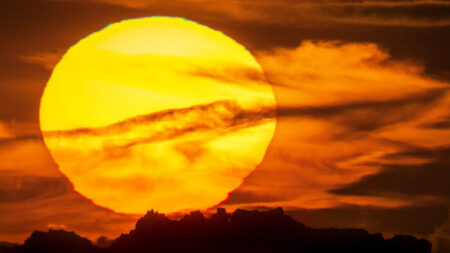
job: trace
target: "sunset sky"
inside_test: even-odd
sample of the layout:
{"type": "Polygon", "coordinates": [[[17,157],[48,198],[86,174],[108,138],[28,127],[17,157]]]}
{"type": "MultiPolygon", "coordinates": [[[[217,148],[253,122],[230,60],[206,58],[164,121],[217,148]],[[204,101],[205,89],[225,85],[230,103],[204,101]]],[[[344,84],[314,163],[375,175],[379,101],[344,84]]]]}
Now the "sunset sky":
{"type": "MultiPolygon", "coordinates": [[[[135,0],[15,0],[2,2],[0,9],[0,241],[21,242],[35,229],[59,228],[74,231],[93,240],[103,235],[113,238],[129,230],[143,213],[129,214],[102,207],[76,191],[67,175],[63,174],[44,143],[39,122],[39,113],[42,94],[56,64],[69,48],[85,37],[112,23],[131,18],[155,16],[170,16],[183,17],[222,32],[242,45],[255,57],[272,89],[277,105],[276,127],[262,162],[219,205],[231,211],[237,208],[263,209],[281,206],[286,212],[307,225],[315,227],[358,227],[390,236],[397,233],[410,234],[429,239],[436,249],[449,246],[450,236],[449,204],[450,190],[450,1],[352,1],[237,0],[228,1],[179,0],[175,1],[135,0]]],[[[191,76],[202,76],[218,82],[233,80],[261,81],[261,75],[229,70],[211,73],[206,70],[185,74],[191,76]]],[[[240,142],[239,149],[254,148],[250,138],[248,143],[240,142]]],[[[170,161],[170,157],[161,157],[161,163],[170,161]]],[[[167,134],[168,141],[178,137],[167,134]]],[[[220,128],[235,127],[223,123],[220,128]]],[[[240,158],[229,164],[238,164],[240,158]]],[[[267,115],[259,110],[257,115],[267,115]]]]}

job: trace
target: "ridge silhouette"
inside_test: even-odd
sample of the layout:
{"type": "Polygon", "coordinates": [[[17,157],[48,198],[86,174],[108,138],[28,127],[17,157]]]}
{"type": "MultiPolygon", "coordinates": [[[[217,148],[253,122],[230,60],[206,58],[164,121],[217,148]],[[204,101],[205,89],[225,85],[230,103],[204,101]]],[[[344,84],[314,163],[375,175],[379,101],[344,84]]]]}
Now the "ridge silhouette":
{"type": "Polygon", "coordinates": [[[191,252],[225,253],[256,252],[260,253],[273,252],[277,253],[292,252],[320,253],[324,252],[371,253],[427,253],[431,252],[431,243],[425,240],[406,235],[397,235],[390,239],[385,240],[380,233],[371,234],[362,229],[316,229],[308,227],[285,214],[280,207],[269,211],[252,211],[239,209],[231,214],[220,208],[210,219],[206,218],[198,211],[187,214],[180,220],[172,220],[164,215],[152,210],[137,221],[135,228],[127,234],[123,234],[113,241],[110,246],[101,248],[94,245],[88,240],[74,233],[61,230],[51,230],[47,232],[34,231],[23,245],[10,247],[0,247],[0,252],[15,253],[118,253],[147,252],[152,253],[191,252]]]}

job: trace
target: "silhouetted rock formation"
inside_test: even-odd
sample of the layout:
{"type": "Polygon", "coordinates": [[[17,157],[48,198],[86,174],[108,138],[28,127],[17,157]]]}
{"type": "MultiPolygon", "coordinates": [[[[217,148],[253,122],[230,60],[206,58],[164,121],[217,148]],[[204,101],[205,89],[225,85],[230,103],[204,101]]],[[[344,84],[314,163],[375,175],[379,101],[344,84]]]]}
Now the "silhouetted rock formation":
{"type": "Polygon", "coordinates": [[[70,253],[87,252],[93,251],[95,249],[92,244],[88,239],[81,237],[73,232],[69,232],[61,230],[51,230],[47,232],[34,231],[31,235],[25,242],[23,248],[24,252],[44,253],[55,252],[61,253],[62,252],[70,253]]]}
{"type": "Polygon", "coordinates": [[[19,244],[12,243],[6,242],[0,242],[0,253],[8,253],[13,251],[11,250],[15,247],[19,246],[19,244]]]}
{"type": "Polygon", "coordinates": [[[284,214],[281,207],[267,212],[238,210],[231,214],[226,213],[224,209],[219,209],[210,219],[206,219],[199,211],[184,216],[180,221],[171,220],[164,215],[153,211],[149,212],[136,223],[136,227],[127,234],[123,234],[118,238],[108,248],[100,248],[93,245],[90,241],[79,236],[72,232],[59,231],[35,232],[26,240],[23,246],[15,247],[13,252],[27,253],[32,252],[100,252],[104,253],[135,252],[165,253],[176,252],[215,252],[256,252],[260,253],[271,252],[281,253],[286,252],[327,252],[396,253],[406,252],[411,253],[431,253],[431,244],[423,238],[419,240],[411,236],[398,235],[391,239],[385,241],[381,234],[370,234],[362,229],[316,229],[310,228],[284,214]]]}

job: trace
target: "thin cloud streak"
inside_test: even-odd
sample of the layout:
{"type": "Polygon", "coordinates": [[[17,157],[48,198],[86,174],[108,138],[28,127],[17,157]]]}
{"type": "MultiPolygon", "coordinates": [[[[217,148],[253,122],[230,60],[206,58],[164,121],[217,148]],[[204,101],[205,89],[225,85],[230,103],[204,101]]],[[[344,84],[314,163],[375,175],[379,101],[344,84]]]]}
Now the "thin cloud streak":
{"type": "Polygon", "coordinates": [[[56,52],[38,52],[34,54],[21,56],[20,59],[24,62],[34,64],[42,65],[45,69],[49,70],[53,70],[54,67],[60,59],[63,54],[63,53],[59,51],[54,51],[56,52]]]}
{"type": "MultiPolygon", "coordinates": [[[[197,13],[211,19],[218,19],[218,17],[243,21],[297,25],[302,26],[312,22],[318,24],[342,23],[387,26],[427,27],[450,26],[450,18],[448,12],[450,8],[450,4],[445,1],[334,1],[277,1],[271,0],[254,2],[242,0],[221,3],[215,2],[213,6],[208,2],[200,0],[179,0],[171,2],[172,8],[182,7],[186,9],[196,10],[197,13]]],[[[95,2],[126,7],[134,9],[153,9],[157,8],[168,9],[165,5],[153,0],[138,1],[102,0],[53,0],[57,1],[86,2],[95,2]]]]}
{"type": "MultiPolygon", "coordinates": [[[[119,148],[128,148],[132,146],[150,142],[171,140],[188,133],[211,130],[218,131],[231,131],[263,124],[270,119],[288,117],[302,117],[335,119],[341,124],[347,124],[352,127],[352,131],[359,131],[358,127],[362,127],[361,131],[368,131],[404,120],[408,117],[412,117],[422,109],[426,109],[427,105],[432,104],[445,96],[447,89],[437,89],[401,98],[384,101],[362,102],[357,102],[324,106],[296,107],[282,107],[276,108],[264,107],[251,110],[246,110],[233,101],[220,101],[209,104],[180,109],[174,109],[131,118],[105,127],[77,129],[60,131],[43,132],[47,138],[79,138],[85,136],[114,136],[129,132],[133,132],[133,128],[140,126],[173,122],[159,131],[148,131],[145,138],[130,139],[129,143],[119,148]],[[343,122],[338,118],[357,110],[376,111],[386,116],[391,113],[400,112],[408,106],[414,106],[410,114],[403,116],[395,117],[390,120],[363,124],[355,122],[353,126],[351,121],[343,122]]],[[[38,138],[38,136],[29,135],[0,140],[0,144],[17,140],[38,138]]]]}

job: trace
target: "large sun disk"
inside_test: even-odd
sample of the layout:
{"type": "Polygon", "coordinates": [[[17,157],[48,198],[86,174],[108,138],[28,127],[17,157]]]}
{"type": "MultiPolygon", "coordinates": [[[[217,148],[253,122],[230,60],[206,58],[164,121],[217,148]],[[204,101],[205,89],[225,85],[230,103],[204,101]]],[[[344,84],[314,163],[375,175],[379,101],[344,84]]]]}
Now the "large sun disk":
{"type": "Polygon", "coordinates": [[[71,181],[77,191],[98,204],[121,212],[142,213],[150,209],[166,212],[208,208],[226,198],[227,194],[240,185],[244,177],[248,175],[262,159],[274,132],[275,120],[272,114],[275,102],[271,88],[264,80],[261,68],[251,54],[242,46],[222,33],[183,18],[152,17],[127,20],[112,24],[101,30],[88,36],[69,49],[55,68],[43,94],[40,110],[40,122],[45,142],[60,169],[71,181]]]}

